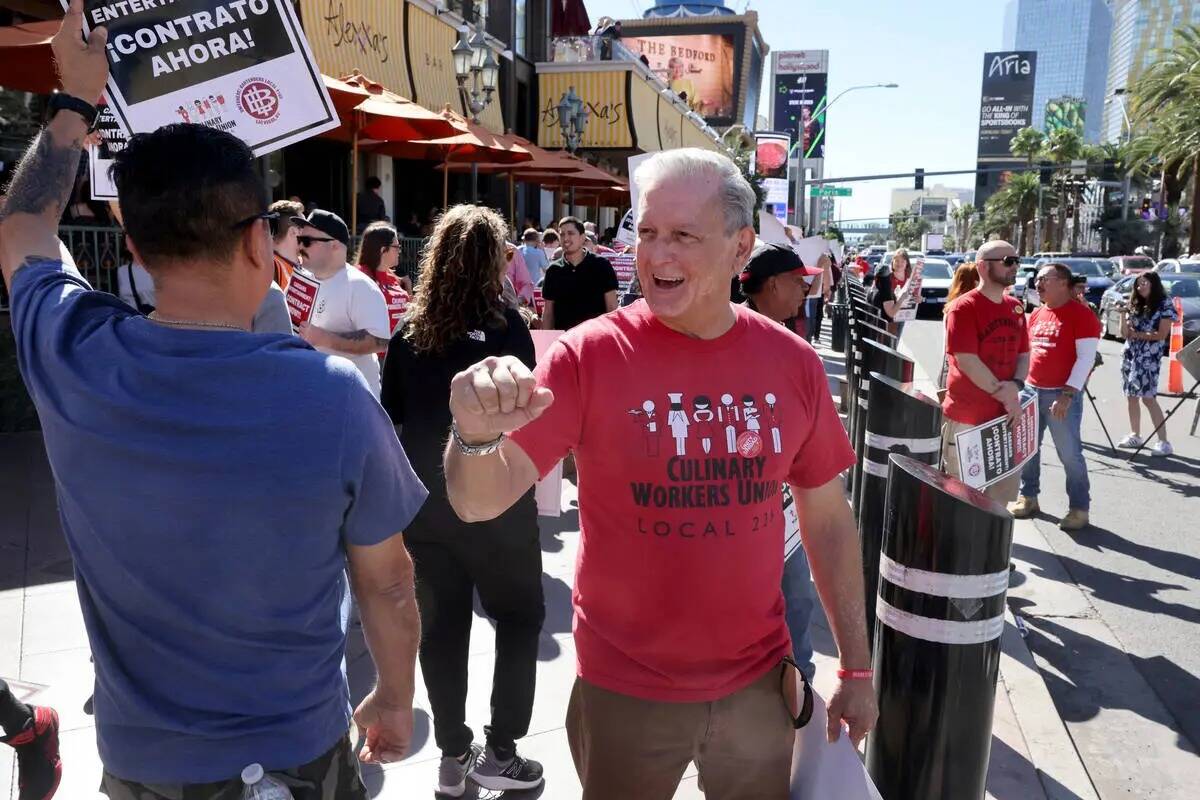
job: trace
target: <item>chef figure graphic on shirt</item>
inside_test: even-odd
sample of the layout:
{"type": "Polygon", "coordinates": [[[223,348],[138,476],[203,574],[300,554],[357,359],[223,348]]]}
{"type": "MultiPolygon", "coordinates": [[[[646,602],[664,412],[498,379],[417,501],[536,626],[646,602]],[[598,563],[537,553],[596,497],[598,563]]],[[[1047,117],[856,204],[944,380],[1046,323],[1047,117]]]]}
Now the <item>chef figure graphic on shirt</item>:
{"type": "Polygon", "coordinates": [[[683,408],[682,401],[683,393],[667,393],[670,404],[667,417],[667,423],[671,430],[676,444],[676,455],[681,456],[686,455],[686,442],[689,423],[687,414],[683,408]]]}
{"type": "Polygon", "coordinates": [[[647,457],[657,457],[659,453],[659,431],[655,404],[653,400],[645,400],[642,405],[641,409],[629,409],[628,413],[636,417],[644,417],[644,421],[639,424],[642,429],[645,448],[647,457]]]}
{"type": "Polygon", "coordinates": [[[782,453],[781,433],[778,424],[778,420],[775,413],[775,406],[777,399],[775,394],[771,392],[767,392],[764,397],[767,409],[766,420],[770,430],[773,449],[776,454],[782,453]]]}
{"type": "Polygon", "coordinates": [[[733,395],[726,393],[721,396],[721,406],[718,412],[719,421],[723,423],[728,454],[734,454],[737,449],[736,441],[737,437],[737,431],[735,423],[740,420],[739,407],[735,405],[733,395]]]}

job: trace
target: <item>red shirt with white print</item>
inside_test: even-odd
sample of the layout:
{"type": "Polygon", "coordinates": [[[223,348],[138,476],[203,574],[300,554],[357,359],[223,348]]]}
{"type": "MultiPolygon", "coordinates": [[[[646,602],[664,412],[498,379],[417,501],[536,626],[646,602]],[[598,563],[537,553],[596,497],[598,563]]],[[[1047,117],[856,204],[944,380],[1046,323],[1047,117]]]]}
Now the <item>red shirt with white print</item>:
{"type": "Polygon", "coordinates": [[[1044,305],[1035,310],[1029,321],[1030,351],[1030,365],[1027,381],[1033,386],[1046,389],[1065,387],[1077,359],[1076,341],[1082,339],[1099,339],[1101,331],[1099,320],[1087,305],[1071,300],[1056,308],[1050,308],[1044,305]]]}
{"type": "Polygon", "coordinates": [[[578,674],[591,683],[614,692],[658,701],[705,702],[729,695],[754,682],[791,652],[781,591],[784,526],[780,493],[784,481],[805,490],[830,482],[853,463],[854,456],[833,405],[821,360],[806,342],[769,319],[738,305],[734,327],[713,341],[690,338],[663,326],[642,301],[579,325],[561,337],[536,368],[538,383],[553,390],[555,400],[546,413],[511,436],[544,475],[572,449],[578,472],[581,539],[573,597],[578,674]]]}

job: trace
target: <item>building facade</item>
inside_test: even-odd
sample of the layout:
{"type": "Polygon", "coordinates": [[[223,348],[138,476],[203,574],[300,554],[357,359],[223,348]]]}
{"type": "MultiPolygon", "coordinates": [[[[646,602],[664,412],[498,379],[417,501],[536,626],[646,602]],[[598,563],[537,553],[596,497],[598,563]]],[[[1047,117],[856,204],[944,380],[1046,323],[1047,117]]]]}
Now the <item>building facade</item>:
{"type": "Polygon", "coordinates": [[[1082,133],[1089,144],[1101,141],[1104,103],[1113,20],[1112,11],[1107,0],[1011,0],[1006,25],[1006,35],[1012,38],[1005,44],[1011,50],[1036,50],[1039,56],[1033,108],[1033,127],[1047,131],[1047,104],[1054,104],[1051,113],[1051,128],[1055,124],[1057,107],[1069,106],[1075,111],[1082,110],[1082,133]]]}
{"type": "Polygon", "coordinates": [[[1113,0],[1114,22],[1110,48],[1108,74],[1106,85],[1106,102],[1102,125],[1102,139],[1107,142],[1118,142],[1125,136],[1124,93],[1130,90],[1143,71],[1156,60],[1158,51],[1173,46],[1175,32],[1179,27],[1200,23],[1200,0],[1113,0]]]}
{"type": "Polygon", "coordinates": [[[899,188],[891,190],[890,213],[908,211],[927,220],[933,233],[947,233],[952,225],[950,214],[962,205],[971,204],[974,196],[974,189],[950,187],[937,184],[921,190],[899,188]]]}

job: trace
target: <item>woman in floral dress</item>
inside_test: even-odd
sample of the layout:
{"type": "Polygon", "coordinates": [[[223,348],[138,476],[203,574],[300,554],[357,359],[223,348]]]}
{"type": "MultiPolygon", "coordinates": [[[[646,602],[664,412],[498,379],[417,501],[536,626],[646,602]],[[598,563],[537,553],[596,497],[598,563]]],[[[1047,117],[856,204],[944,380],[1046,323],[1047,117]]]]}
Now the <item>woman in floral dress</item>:
{"type": "Polygon", "coordinates": [[[1164,414],[1156,398],[1162,357],[1165,353],[1172,320],[1176,318],[1173,303],[1166,296],[1160,277],[1156,272],[1148,271],[1138,277],[1131,295],[1128,311],[1122,324],[1122,334],[1126,341],[1122,368],[1123,392],[1127,398],[1131,432],[1117,446],[1136,449],[1144,443],[1140,433],[1140,403],[1145,405],[1158,432],[1159,442],[1151,451],[1162,456],[1173,454],[1163,422],[1164,414]]]}

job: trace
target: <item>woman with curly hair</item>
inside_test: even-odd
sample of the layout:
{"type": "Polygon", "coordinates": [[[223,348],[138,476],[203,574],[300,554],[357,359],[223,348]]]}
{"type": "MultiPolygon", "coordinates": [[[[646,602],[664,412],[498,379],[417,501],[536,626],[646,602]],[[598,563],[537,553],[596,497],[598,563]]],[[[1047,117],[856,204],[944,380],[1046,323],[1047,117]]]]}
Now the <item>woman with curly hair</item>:
{"type": "Polygon", "coordinates": [[[538,639],[544,617],[540,546],[533,489],[505,513],[490,522],[462,523],[447,500],[442,462],[451,423],[449,403],[451,378],[487,357],[512,355],[534,368],[534,344],[518,310],[506,306],[500,297],[506,268],[506,225],[495,212],[477,205],[458,205],[439,217],[422,258],[419,287],[405,322],[391,342],[383,373],[381,402],[400,431],[400,439],[414,469],[429,490],[429,498],[404,535],[413,562],[422,628],[420,659],[434,718],[435,740],[441,752],[437,791],[456,798],[464,793],[468,774],[480,786],[495,791],[536,787],[542,780],[542,765],[517,755],[515,741],[527,733],[533,706],[538,639]],[[475,743],[465,719],[468,657],[475,590],[496,628],[496,655],[486,749],[475,743]]]}

